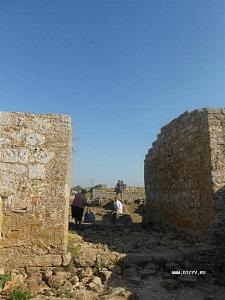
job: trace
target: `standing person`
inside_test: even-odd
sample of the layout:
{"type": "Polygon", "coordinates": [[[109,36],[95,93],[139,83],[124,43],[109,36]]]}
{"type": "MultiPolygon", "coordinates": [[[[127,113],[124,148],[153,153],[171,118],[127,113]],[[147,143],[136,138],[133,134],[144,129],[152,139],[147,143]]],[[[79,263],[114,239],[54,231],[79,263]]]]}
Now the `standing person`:
{"type": "Polygon", "coordinates": [[[118,180],[117,185],[116,183],[115,189],[117,197],[120,197],[121,201],[122,199],[123,186],[123,182],[120,180],[118,180]]]}
{"type": "Polygon", "coordinates": [[[81,229],[81,224],[83,216],[84,209],[87,204],[87,200],[85,194],[86,196],[86,190],[82,190],[82,191],[76,194],[74,199],[71,205],[72,214],[72,218],[76,219],[75,220],[75,224],[78,225],[79,225],[79,229],[81,229]]]}
{"type": "Polygon", "coordinates": [[[113,222],[116,223],[118,222],[119,215],[123,213],[123,207],[122,203],[118,198],[118,197],[117,195],[114,199],[114,203],[113,201],[114,206],[113,217],[113,222]]]}
{"type": "Polygon", "coordinates": [[[122,180],[121,181],[121,190],[122,188],[121,196],[121,200],[123,200],[123,193],[125,189],[126,186],[122,180]]]}

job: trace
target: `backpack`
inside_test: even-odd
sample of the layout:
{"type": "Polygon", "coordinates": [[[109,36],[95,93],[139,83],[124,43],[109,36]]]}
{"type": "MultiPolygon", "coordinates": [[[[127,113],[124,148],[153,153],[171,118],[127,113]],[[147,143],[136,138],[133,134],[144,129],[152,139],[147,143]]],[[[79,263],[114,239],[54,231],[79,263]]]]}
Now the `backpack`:
{"type": "Polygon", "coordinates": [[[89,209],[91,208],[88,208],[84,216],[84,222],[87,223],[93,223],[95,221],[95,217],[94,213],[89,209]]]}

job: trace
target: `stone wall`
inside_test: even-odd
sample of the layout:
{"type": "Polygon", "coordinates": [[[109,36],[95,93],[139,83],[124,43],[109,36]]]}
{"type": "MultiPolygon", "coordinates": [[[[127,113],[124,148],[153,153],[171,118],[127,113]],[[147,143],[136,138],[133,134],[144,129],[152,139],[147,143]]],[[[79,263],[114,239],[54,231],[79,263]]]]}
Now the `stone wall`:
{"type": "Polygon", "coordinates": [[[161,129],[161,132],[146,156],[145,161],[145,183],[146,197],[144,223],[158,223],[171,225],[177,229],[180,229],[195,236],[200,236],[209,235],[216,227],[221,229],[225,214],[224,210],[225,162],[225,110],[221,109],[202,109],[191,112],[186,112],[161,129]]]}
{"type": "Polygon", "coordinates": [[[70,178],[71,142],[71,120],[69,116],[62,116],[49,114],[45,115],[38,115],[22,113],[16,113],[0,112],[0,178],[1,182],[0,189],[0,266],[6,270],[21,266],[48,266],[61,265],[66,257],[67,245],[70,178]]]}
{"type": "MultiPolygon", "coordinates": [[[[126,202],[132,202],[136,200],[143,200],[145,197],[145,192],[143,187],[127,187],[123,193],[123,200],[126,202]]],[[[93,200],[94,200],[98,199],[100,202],[101,203],[107,202],[114,199],[116,195],[116,193],[114,189],[112,188],[109,188],[105,189],[94,189],[93,192],[93,197],[92,195],[93,200]]]]}
{"type": "Polygon", "coordinates": [[[213,193],[213,200],[215,212],[215,216],[213,220],[213,229],[217,242],[225,243],[225,109],[218,110],[216,109],[208,111],[208,118],[209,130],[211,158],[211,178],[213,193]]]}

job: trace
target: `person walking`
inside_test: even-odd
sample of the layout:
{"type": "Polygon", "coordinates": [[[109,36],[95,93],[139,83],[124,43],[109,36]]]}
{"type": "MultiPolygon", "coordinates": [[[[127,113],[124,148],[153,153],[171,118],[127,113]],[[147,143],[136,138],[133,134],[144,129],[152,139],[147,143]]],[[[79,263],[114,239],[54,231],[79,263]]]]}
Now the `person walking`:
{"type": "Polygon", "coordinates": [[[123,181],[119,180],[118,181],[115,187],[116,194],[118,198],[120,198],[121,201],[123,197],[122,198],[123,194],[122,196],[124,188],[124,186],[123,181]]]}
{"type": "Polygon", "coordinates": [[[79,226],[79,229],[81,229],[81,224],[83,216],[85,206],[87,205],[87,200],[85,194],[86,196],[86,190],[82,190],[82,191],[76,194],[74,199],[71,205],[72,219],[75,219],[75,224],[79,226]]]}

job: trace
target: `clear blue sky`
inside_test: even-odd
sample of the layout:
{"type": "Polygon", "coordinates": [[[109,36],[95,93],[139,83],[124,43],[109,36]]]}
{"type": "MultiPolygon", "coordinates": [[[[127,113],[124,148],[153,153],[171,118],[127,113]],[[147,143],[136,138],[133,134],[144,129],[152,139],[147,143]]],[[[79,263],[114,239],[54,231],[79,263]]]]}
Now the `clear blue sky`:
{"type": "Polygon", "coordinates": [[[0,0],[0,109],[4,111],[20,111],[38,113],[51,113],[68,114],[72,115],[75,153],[73,155],[73,184],[91,185],[94,178],[94,184],[103,183],[114,185],[118,179],[122,179],[129,185],[143,185],[143,175],[144,157],[159,132],[161,127],[185,111],[201,107],[225,107],[225,0],[81,0],[0,0]]]}

